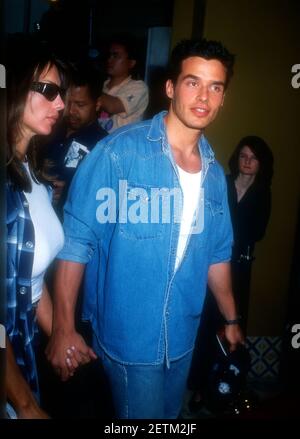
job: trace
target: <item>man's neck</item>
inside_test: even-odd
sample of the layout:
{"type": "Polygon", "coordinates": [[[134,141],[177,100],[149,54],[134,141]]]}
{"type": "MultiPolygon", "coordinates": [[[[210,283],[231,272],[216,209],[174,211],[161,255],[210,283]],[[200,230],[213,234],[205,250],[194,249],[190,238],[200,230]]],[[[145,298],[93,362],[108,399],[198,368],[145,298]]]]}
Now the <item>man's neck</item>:
{"type": "Polygon", "coordinates": [[[188,172],[197,172],[201,170],[201,158],[199,152],[198,145],[199,139],[201,135],[201,131],[185,126],[176,116],[175,118],[171,110],[165,117],[166,130],[168,141],[171,147],[175,161],[180,167],[188,172]]]}
{"type": "Polygon", "coordinates": [[[75,129],[71,127],[67,126],[66,131],[66,139],[75,133],[76,133],[82,130],[83,129],[88,127],[93,124],[96,120],[97,119],[90,121],[88,124],[84,125],[77,129],[75,129]]]}
{"type": "Polygon", "coordinates": [[[124,76],[118,77],[110,77],[109,81],[107,85],[108,89],[110,89],[120,84],[126,79],[129,77],[129,74],[124,76]]]}

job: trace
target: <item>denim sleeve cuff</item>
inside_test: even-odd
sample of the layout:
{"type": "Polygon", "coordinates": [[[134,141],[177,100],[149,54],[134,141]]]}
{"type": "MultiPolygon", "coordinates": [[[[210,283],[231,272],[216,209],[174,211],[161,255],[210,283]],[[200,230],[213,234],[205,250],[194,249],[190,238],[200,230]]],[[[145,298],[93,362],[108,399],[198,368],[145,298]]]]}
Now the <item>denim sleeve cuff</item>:
{"type": "Polygon", "coordinates": [[[93,250],[87,245],[66,237],[64,246],[62,250],[56,255],[57,259],[61,259],[84,264],[88,263],[91,259],[93,254],[93,250]]]}
{"type": "Polygon", "coordinates": [[[229,262],[231,261],[231,252],[229,253],[217,255],[214,255],[211,261],[211,265],[220,263],[229,262]]]}

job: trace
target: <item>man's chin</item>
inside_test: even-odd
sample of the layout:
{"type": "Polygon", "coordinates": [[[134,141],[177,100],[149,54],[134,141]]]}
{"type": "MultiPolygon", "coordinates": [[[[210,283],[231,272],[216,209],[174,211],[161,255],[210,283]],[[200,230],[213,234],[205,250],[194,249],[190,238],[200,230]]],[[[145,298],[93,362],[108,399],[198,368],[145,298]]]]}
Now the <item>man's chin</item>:
{"type": "Polygon", "coordinates": [[[79,129],[81,128],[81,124],[75,123],[73,123],[69,121],[68,120],[67,124],[70,129],[74,130],[74,131],[79,129]]]}

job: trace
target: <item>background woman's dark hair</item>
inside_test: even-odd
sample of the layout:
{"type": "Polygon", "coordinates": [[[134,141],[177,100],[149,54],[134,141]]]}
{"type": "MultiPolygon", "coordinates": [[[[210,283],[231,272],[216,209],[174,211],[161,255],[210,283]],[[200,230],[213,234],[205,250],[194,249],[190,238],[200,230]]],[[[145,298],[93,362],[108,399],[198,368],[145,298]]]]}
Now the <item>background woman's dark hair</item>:
{"type": "Polygon", "coordinates": [[[259,170],[257,174],[255,179],[255,183],[268,186],[270,187],[273,175],[273,154],[270,148],[264,140],[257,136],[251,135],[245,137],[240,140],[228,162],[229,166],[230,172],[234,179],[238,176],[239,172],[238,161],[240,152],[244,146],[248,146],[255,155],[259,162],[259,170]]]}
{"type": "MultiPolygon", "coordinates": [[[[66,87],[66,78],[67,72],[66,65],[55,57],[46,44],[42,43],[31,37],[16,34],[10,37],[7,44],[7,58],[6,63],[7,77],[7,174],[9,181],[13,184],[16,189],[31,192],[31,184],[26,172],[19,157],[16,152],[16,143],[21,133],[21,123],[27,96],[30,90],[31,83],[38,80],[39,76],[47,66],[51,67],[56,65],[61,79],[62,87],[66,87]]],[[[30,170],[34,179],[40,182],[46,182],[48,178],[43,173],[42,166],[42,162],[38,153],[38,148],[39,140],[37,135],[30,142],[27,153],[27,158],[30,170]]]]}

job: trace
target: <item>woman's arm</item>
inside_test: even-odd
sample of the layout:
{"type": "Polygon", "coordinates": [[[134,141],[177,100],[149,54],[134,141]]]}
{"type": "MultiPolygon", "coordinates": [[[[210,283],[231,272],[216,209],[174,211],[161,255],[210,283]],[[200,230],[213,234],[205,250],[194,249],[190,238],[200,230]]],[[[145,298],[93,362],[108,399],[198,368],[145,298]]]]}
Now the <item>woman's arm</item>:
{"type": "MultiPolygon", "coordinates": [[[[9,340],[7,337],[7,345],[6,354],[7,358],[6,381],[7,396],[17,413],[19,419],[45,419],[49,417],[38,405],[34,397],[26,380],[24,379],[16,362],[13,350],[9,340]]],[[[43,292],[36,311],[38,323],[47,336],[51,336],[52,322],[52,302],[46,285],[44,283],[43,288],[43,292]]]]}
{"type": "Polygon", "coordinates": [[[48,419],[49,417],[38,405],[33,394],[28,384],[23,377],[15,359],[14,353],[10,342],[7,336],[6,341],[7,345],[6,352],[6,373],[5,380],[7,397],[15,410],[19,419],[48,419]]]}
{"type": "Polygon", "coordinates": [[[53,310],[52,301],[47,287],[45,283],[43,285],[43,290],[42,295],[39,301],[36,312],[37,320],[38,324],[47,336],[50,337],[52,330],[52,326],[53,310]]]}

